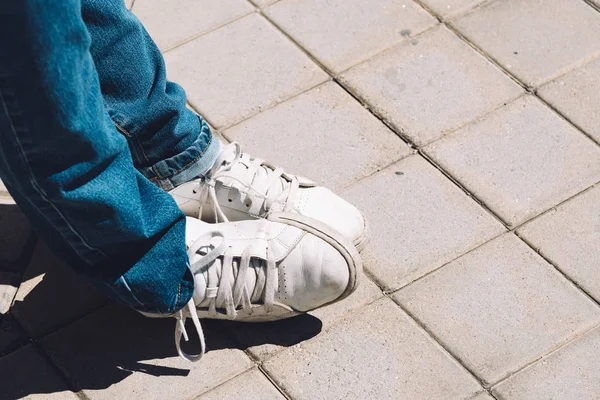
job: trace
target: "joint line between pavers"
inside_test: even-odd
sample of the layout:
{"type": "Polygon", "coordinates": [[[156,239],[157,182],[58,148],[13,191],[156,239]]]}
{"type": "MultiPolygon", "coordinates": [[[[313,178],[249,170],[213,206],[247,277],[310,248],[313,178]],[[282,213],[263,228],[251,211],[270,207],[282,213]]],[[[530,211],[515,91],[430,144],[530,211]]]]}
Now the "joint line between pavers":
{"type": "Polygon", "coordinates": [[[576,282],[556,264],[554,263],[545,255],[530,242],[519,234],[516,230],[514,234],[531,249],[539,256],[550,265],[566,279],[576,289],[598,307],[600,307],[600,302],[592,297],[583,287],[576,282]]]}
{"type": "Polygon", "coordinates": [[[542,355],[537,357],[533,360],[527,363],[521,367],[513,371],[508,373],[500,379],[491,385],[490,390],[493,391],[495,387],[496,387],[505,381],[544,359],[561,350],[600,326],[600,322],[599,322],[579,332],[577,332],[563,342],[559,344],[546,353],[542,355]]]}
{"type": "MultiPolygon", "coordinates": [[[[516,232],[517,228],[523,225],[523,223],[513,227],[506,223],[484,202],[462,185],[459,180],[453,176],[429,157],[426,153],[401,131],[388,122],[374,110],[370,106],[367,101],[362,99],[348,87],[339,80],[337,75],[330,70],[284,30],[270,18],[260,10],[256,11],[294,44],[324,71],[341,87],[356,100],[369,112],[382,122],[412,148],[417,150],[420,155],[435,168],[439,171],[498,221],[510,232],[516,232]]],[[[591,137],[543,99],[537,95],[536,89],[527,85],[506,69],[496,60],[485,52],[463,35],[460,31],[443,19],[436,13],[419,0],[413,0],[419,5],[463,41],[502,71],[517,84],[537,98],[543,103],[584,135],[597,144],[591,137]]],[[[591,299],[592,299],[586,292],[572,281],[557,268],[557,270],[591,299]]],[[[466,13],[483,5],[496,0],[489,0],[465,12],[466,13]]],[[[369,278],[379,287],[376,280],[372,277],[369,278]]],[[[367,177],[365,177],[358,180],[355,183],[367,177]]],[[[465,126],[473,122],[466,123],[465,126]]],[[[380,171],[375,171],[372,175],[380,171]]],[[[594,304],[598,304],[594,299],[594,304]]]]}
{"type": "Polygon", "coordinates": [[[46,352],[44,348],[35,341],[32,340],[32,345],[38,353],[50,366],[50,368],[54,370],[57,375],[63,382],[68,390],[75,394],[79,399],[84,400],[90,400],[87,396],[82,389],[75,387],[75,386],[64,372],[54,362],[52,358],[46,352]]]}
{"type": "MultiPolygon", "coordinates": [[[[87,317],[92,314],[94,314],[105,308],[111,304],[106,302],[96,307],[86,311],[83,315],[81,315],[68,319],[53,329],[49,331],[43,335],[38,339],[32,338],[32,341],[36,343],[46,337],[67,328],[76,323],[82,319],[87,317]]],[[[26,330],[24,331],[31,337],[32,335],[26,330]]],[[[13,315],[14,319],[17,320],[17,317],[13,315]]]]}
{"type": "Polygon", "coordinates": [[[492,385],[487,383],[481,378],[465,364],[462,359],[449,350],[437,336],[429,329],[426,326],[421,320],[410,312],[397,301],[389,295],[386,295],[390,300],[413,320],[417,326],[421,329],[450,357],[454,360],[461,366],[487,391],[492,385]]]}
{"type": "MultiPolygon", "coordinates": [[[[498,61],[462,34],[459,29],[452,25],[451,21],[441,21],[445,26],[458,37],[490,62],[516,83],[539,100],[571,125],[581,133],[598,145],[600,144],[586,132],[557,109],[551,105],[537,93],[539,87],[530,86],[523,82],[515,75],[507,69],[498,61]]],[[[549,82],[553,81],[569,73],[574,69],[581,67],[590,63],[600,58],[600,53],[587,60],[582,61],[582,63],[576,63],[575,67],[570,69],[563,73],[553,77],[549,82]]],[[[581,0],[583,1],[587,3],[587,0],[581,0]]],[[[418,2],[420,0],[413,0],[418,2]]]]}
{"type": "Polygon", "coordinates": [[[256,4],[251,0],[247,0],[249,3],[256,7],[260,9],[265,9],[272,6],[273,5],[281,1],[282,0],[276,0],[272,2],[271,3],[264,6],[260,6],[257,4],[256,4]]]}
{"type": "Polygon", "coordinates": [[[600,184],[600,180],[599,182],[594,183],[588,187],[573,195],[544,211],[524,221],[518,225],[511,229],[511,231],[515,231],[521,228],[525,225],[535,220],[560,207],[564,204],[587,192],[591,190],[599,184],[600,184]]]}
{"type": "Polygon", "coordinates": [[[423,149],[418,149],[419,155],[440,172],[456,186],[463,191],[466,195],[472,199],[506,228],[508,230],[512,229],[508,223],[503,221],[501,217],[486,204],[483,200],[479,199],[476,195],[472,193],[461,183],[459,179],[455,177],[447,171],[427,154],[423,149]]]}
{"type": "Polygon", "coordinates": [[[507,69],[497,60],[474,43],[465,36],[455,27],[449,22],[443,22],[444,25],[453,33],[464,42],[481,55],[489,62],[499,69],[512,80],[528,92],[533,93],[535,88],[528,85],[523,82],[507,69]]]}
{"type": "Polygon", "coordinates": [[[407,158],[416,154],[418,154],[416,150],[412,149],[408,154],[403,155],[396,159],[387,163],[381,165],[374,170],[362,176],[342,185],[338,187],[332,189],[341,191],[355,184],[376,174],[407,158]]]}
{"type": "Polygon", "coordinates": [[[472,13],[486,5],[493,2],[498,0],[483,0],[482,2],[475,5],[471,7],[458,12],[458,13],[448,18],[445,18],[427,5],[427,4],[423,3],[423,0],[412,0],[424,10],[430,14],[435,18],[441,23],[462,17],[468,14],[472,13]]]}
{"type": "Polygon", "coordinates": [[[594,3],[590,0],[581,0],[583,1],[591,7],[596,11],[600,12],[600,6],[594,3]]]}
{"type": "MultiPolygon", "coordinates": [[[[320,82],[301,91],[297,93],[291,95],[287,97],[283,97],[271,104],[239,120],[224,126],[215,129],[220,131],[224,131],[239,125],[262,113],[272,109],[278,106],[278,105],[296,98],[325,84],[333,80],[329,78],[324,81],[320,82]]],[[[198,110],[195,106],[193,110],[198,110]]],[[[214,126],[213,124],[210,125],[214,126]]]]}
{"type": "Polygon", "coordinates": [[[205,394],[206,394],[216,389],[237,378],[246,373],[248,373],[255,367],[250,367],[234,375],[227,378],[226,378],[217,384],[208,388],[208,389],[201,392],[193,395],[192,399],[198,399],[205,394]]]}
{"type": "Polygon", "coordinates": [[[575,333],[556,346],[545,353],[525,363],[514,370],[509,372],[496,381],[492,382],[488,382],[481,378],[465,364],[461,358],[456,355],[446,347],[441,339],[438,339],[437,335],[429,329],[427,327],[418,317],[410,312],[397,301],[388,296],[396,305],[408,315],[443,349],[474,377],[486,391],[491,394],[492,388],[510,377],[518,373],[524,369],[553,353],[561,349],[599,326],[600,326],[600,321],[599,321],[583,330],[575,333]]]}
{"type": "Polygon", "coordinates": [[[180,42],[166,49],[161,51],[163,55],[173,50],[204,36],[226,26],[233,23],[238,21],[243,18],[253,13],[257,13],[257,9],[250,11],[232,19],[222,23],[214,27],[196,34],[188,38],[184,39],[180,42]]]}
{"type": "MultiPolygon", "coordinates": [[[[387,290],[381,289],[385,294],[393,294],[403,289],[408,287],[432,274],[467,254],[472,252],[505,234],[510,233],[515,233],[520,239],[521,237],[517,234],[517,230],[532,221],[559,207],[573,199],[583,194],[597,186],[600,182],[598,182],[581,191],[547,210],[540,214],[535,216],[508,230],[500,233],[486,241],[470,249],[421,276],[399,287],[387,290]]],[[[375,284],[379,285],[375,278],[371,278],[375,284]]],[[[530,246],[536,253],[540,253],[534,247],[530,246]]],[[[543,257],[545,261],[549,261],[543,257]]]]}
{"type": "Polygon", "coordinates": [[[335,75],[332,71],[319,60],[310,52],[306,49],[294,38],[289,34],[271,18],[266,14],[264,13],[262,9],[257,9],[257,13],[258,13],[264,18],[283,35],[301,51],[308,57],[321,69],[331,77],[333,78],[335,75]]]}
{"type": "MultiPolygon", "coordinates": [[[[600,140],[598,140],[593,137],[577,124],[570,119],[565,115],[562,114],[558,109],[548,102],[536,92],[538,91],[537,88],[534,92],[534,96],[540,100],[543,104],[565,121],[590,140],[591,140],[594,145],[600,146],[600,140]]],[[[598,58],[594,59],[597,60],[598,58]]]]}
{"type": "Polygon", "coordinates": [[[285,398],[289,400],[293,400],[292,396],[286,392],[284,388],[276,382],[276,380],[263,368],[262,363],[258,365],[258,369],[270,382],[285,398]]]}
{"type": "Polygon", "coordinates": [[[444,263],[438,267],[411,281],[399,287],[384,291],[384,294],[392,295],[417,283],[429,276],[437,272],[443,268],[459,259],[464,256],[479,249],[484,246],[497,239],[503,235],[510,233],[510,231],[502,231],[488,240],[474,247],[467,250],[459,255],[444,263]]]}

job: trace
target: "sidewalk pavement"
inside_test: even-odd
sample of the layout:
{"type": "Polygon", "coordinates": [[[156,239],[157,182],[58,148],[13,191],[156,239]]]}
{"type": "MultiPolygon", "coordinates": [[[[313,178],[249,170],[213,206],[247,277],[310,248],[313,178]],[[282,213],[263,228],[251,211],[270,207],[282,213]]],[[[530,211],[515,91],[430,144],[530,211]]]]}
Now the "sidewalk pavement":
{"type": "Polygon", "coordinates": [[[209,351],[202,362],[191,365],[177,357],[172,341],[172,320],[150,320],[109,302],[66,269],[35,236],[15,206],[0,205],[0,398],[67,399],[443,399],[510,400],[533,399],[600,399],[600,126],[600,0],[263,0],[133,0],[128,1],[164,52],[170,77],[187,88],[190,104],[227,140],[241,141],[245,150],[334,188],[366,212],[374,237],[364,254],[366,273],[359,291],[344,302],[292,320],[256,325],[204,321],[209,351]]]}

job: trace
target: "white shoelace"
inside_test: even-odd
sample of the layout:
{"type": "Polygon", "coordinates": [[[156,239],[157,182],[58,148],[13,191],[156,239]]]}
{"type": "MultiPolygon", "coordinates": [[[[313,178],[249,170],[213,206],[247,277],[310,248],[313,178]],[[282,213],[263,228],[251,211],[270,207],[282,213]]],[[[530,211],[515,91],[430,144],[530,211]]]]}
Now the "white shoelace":
{"type": "Polygon", "coordinates": [[[264,200],[263,207],[266,214],[275,202],[282,202],[285,206],[283,211],[290,211],[299,186],[298,178],[294,176],[284,176],[284,168],[268,166],[263,159],[256,158],[252,159],[249,155],[241,152],[241,146],[236,141],[225,147],[206,176],[198,182],[198,189],[194,192],[199,195],[200,207],[198,215],[202,215],[202,209],[209,199],[212,204],[216,223],[220,221],[229,222],[217,200],[215,187],[218,179],[223,178],[234,181],[232,187],[238,189],[247,187],[246,207],[250,207],[254,201],[264,200]],[[247,168],[242,179],[229,172],[239,162],[247,163],[247,168]],[[259,172],[265,172],[266,179],[257,179],[259,172]],[[284,190],[278,189],[278,185],[282,185],[284,190]]]}
{"type": "MultiPolygon", "coordinates": [[[[227,246],[223,233],[216,231],[210,231],[200,236],[189,248],[188,255],[190,259],[196,258],[198,250],[206,248],[201,254],[205,254],[191,266],[193,275],[206,273],[208,268],[215,267],[213,263],[222,255],[221,268],[220,274],[204,274],[208,277],[205,297],[209,300],[209,316],[217,315],[217,304],[222,305],[228,318],[235,319],[239,305],[247,314],[252,314],[252,304],[261,301],[267,313],[272,310],[276,288],[276,263],[267,250],[266,270],[263,262],[251,264],[251,247],[247,247],[236,266],[231,248],[227,246]],[[246,285],[246,275],[251,268],[256,275],[256,283],[252,294],[248,293],[246,285]],[[215,247],[210,244],[214,238],[221,238],[221,243],[215,247]]],[[[205,341],[203,331],[197,313],[193,297],[185,307],[176,314],[175,343],[179,355],[188,361],[195,362],[201,359],[205,352],[205,341]],[[201,346],[200,355],[190,355],[181,350],[181,341],[182,335],[185,341],[189,340],[185,327],[186,318],[191,318],[198,334],[201,346]]]]}

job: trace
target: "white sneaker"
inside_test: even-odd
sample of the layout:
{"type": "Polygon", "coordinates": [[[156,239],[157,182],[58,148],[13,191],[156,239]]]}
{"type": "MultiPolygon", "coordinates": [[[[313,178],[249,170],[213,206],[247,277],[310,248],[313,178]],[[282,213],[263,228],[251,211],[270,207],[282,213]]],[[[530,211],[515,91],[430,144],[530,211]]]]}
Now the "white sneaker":
{"type": "Polygon", "coordinates": [[[354,246],[343,236],[325,224],[294,213],[271,213],[267,219],[252,220],[215,224],[209,224],[193,218],[187,218],[186,238],[195,287],[193,298],[186,307],[175,315],[177,322],[175,334],[178,353],[187,360],[196,361],[202,357],[205,347],[202,329],[198,318],[225,319],[252,322],[277,320],[294,316],[344,299],[356,289],[362,268],[360,256],[354,246]],[[189,316],[193,321],[201,340],[201,354],[194,356],[186,354],[180,348],[181,336],[188,340],[184,322],[189,316]]]}
{"type": "Polygon", "coordinates": [[[201,219],[208,222],[235,221],[263,218],[274,212],[287,212],[296,213],[324,223],[345,236],[361,251],[367,243],[368,235],[365,219],[359,210],[326,188],[318,186],[312,181],[305,178],[285,173],[282,168],[276,167],[242,152],[239,143],[232,143],[224,148],[209,173],[203,178],[190,181],[177,187],[170,192],[183,212],[188,216],[201,219]],[[205,207],[208,202],[212,202],[212,207],[205,207]]]}

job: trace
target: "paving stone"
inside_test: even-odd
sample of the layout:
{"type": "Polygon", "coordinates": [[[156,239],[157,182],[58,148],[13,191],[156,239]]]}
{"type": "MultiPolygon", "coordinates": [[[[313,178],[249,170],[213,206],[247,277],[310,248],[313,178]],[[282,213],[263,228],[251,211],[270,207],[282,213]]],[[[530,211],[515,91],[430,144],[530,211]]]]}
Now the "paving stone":
{"type": "Polygon", "coordinates": [[[429,146],[425,150],[447,171],[502,218],[508,225],[515,226],[569,198],[600,180],[600,148],[532,96],[526,96],[511,104],[429,146]]]}
{"type": "Polygon", "coordinates": [[[242,399],[281,400],[286,399],[271,383],[261,372],[256,369],[252,369],[205,394],[199,397],[197,400],[235,400],[242,399]]]}
{"type": "Polygon", "coordinates": [[[133,11],[141,21],[161,50],[165,51],[185,41],[219,27],[254,10],[250,3],[244,0],[182,0],[171,2],[167,7],[163,0],[136,0],[133,11]]]}
{"type": "Polygon", "coordinates": [[[382,123],[373,116],[339,86],[331,81],[302,94],[233,127],[224,132],[226,136],[233,140],[242,142],[244,151],[267,160],[275,165],[282,166],[288,171],[306,176],[322,184],[332,188],[339,188],[372,173],[409,154],[411,150],[405,143],[382,123]]]}
{"type": "Polygon", "coordinates": [[[454,354],[472,371],[486,382],[493,383],[549,352],[600,322],[600,309],[524,243],[512,234],[506,234],[451,263],[430,275],[400,291],[393,296],[440,341],[448,350],[454,354]]]}
{"type": "Polygon", "coordinates": [[[328,75],[324,72],[281,33],[262,17],[252,14],[194,40],[167,53],[165,57],[167,64],[170,78],[183,86],[187,92],[189,102],[218,129],[234,124],[260,111],[327,80],[328,75]]]}
{"type": "Polygon", "coordinates": [[[29,338],[10,313],[0,317],[0,357],[10,353],[23,346],[29,342],[29,338]]]}
{"type": "Polygon", "coordinates": [[[447,29],[443,27],[438,27],[419,36],[409,43],[404,43],[351,69],[342,75],[341,80],[349,86],[377,112],[416,143],[422,145],[437,139],[446,133],[456,129],[518,96],[522,89],[499,70],[447,29]]]}
{"type": "Polygon", "coordinates": [[[371,242],[363,253],[363,261],[365,266],[386,290],[396,289],[407,284],[498,235],[504,230],[499,222],[468,197],[437,170],[419,156],[411,156],[396,164],[342,191],[342,195],[358,206],[365,214],[371,229],[371,242]]]}
{"type": "Polygon", "coordinates": [[[294,399],[369,398],[418,399],[451,399],[466,398],[482,389],[472,376],[444,351],[404,313],[388,299],[384,299],[360,310],[333,327],[330,331],[311,341],[283,352],[263,364],[270,376],[294,399]]]}
{"type": "Polygon", "coordinates": [[[15,204],[14,200],[8,191],[8,190],[2,181],[0,179],[0,204],[6,205],[15,204]]]}
{"type": "Polygon", "coordinates": [[[597,355],[598,348],[600,348],[600,329],[596,328],[595,330],[568,344],[561,349],[511,377],[494,388],[494,394],[501,400],[557,399],[564,400],[596,399],[600,391],[600,360],[597,355]]]}
{"type": "Polygon", "coordinates": [[[254,4],[262,8],[275,3],[280,0],[249,0],[254,4]]]}
{"type": "Polygon", "coordinates": [[[486,392],[482,392],[480,393],[471,399],[469,400],[497,400],[492,397],[486,392]]]}
{"type": "MultiPolygon", "coordinates": [[[[53,361],[69,379],[74,387],[82,391],[92,400],[121,398],[128,399],[174,399],[191,398],[209,390],[252,367],[252,362],[243,352],[234,349],[230,341],[214,328],[212,321],[202,321],[208,351],[199,363],[189,363],[177,355],[173,338],[175,320],[171,318],[161,319],[146,318],[136,312],[116,305],[105,308],[80,320],[66,328],[44,338],[41,343],[53,361]]],[[[199,340],[192,333],[194,329],[192,324],[187,324],[192,344],[199,340]]],[[[184,348],[189,353],[198,352],[199,344],[192,349],[184,348]]]]}
{"type": "Polygon", "coordinates": [[[11,306],[17,292],[19,286],[21,282],[21,275],[12,271],[0,271],[0,320],[2,315],[7,313],[11,306]]]}
{"type": "Polygon", "coordinates": [[[504,1],[492,1],[473,12],[452,22],[466,37],[528,85],[537,86],[595,57],[600,54],[600,14],[591,9],[585,2],[577,0],[508,0],[504,1]]]}
{"type": "Polygon", "coordinates": [[[339,72],[371,57],[378,53],[435,25],[437,21],[422,8],[412,1],[391,0],[283,0],[265,10],[269,17],[286,32],[290,34],[302,47],[306,49],[332,71],[339,72]]]}
{"type": "Polygon", "coordinates": [[[7,356],[0,359],[0,387],[3,391],[0,395],[3,399],[15,399],[20,398],[35,400],[47,399],[68,400],[77,400],[78,398],[74,393],[69,391],[65,384],[60,377],[55,371],[37,351],[31,344],[7,356]]]}
{"type": "Polygon", "coordinates": [[[352,312],[382,297],[382,293],[372,281],[363,276],[355,293],[344,300],[329,306],[314,311],[307,315],[280,321],[258,324],[250,324],[235,322],[224,322],[223,326],[234,339],[241,349],[247,349],[255,357],[263,361],[271,357],[284,349],[312,339],[335,324],[335,322],[352,312]]]}
{"type": "Polygon", "coordinates": [[[445,19],[454,17],[482,3],[487,0],[422,0],[423,4],[424,4],[430,8],[439,15],[445,19]]]}
{"type": "Polygon", "coordinates": [[[55,257],[41,240],[37,245],[29,265],[23,278],[23,282],[19,288],[11,312],[31,337],[37,339],[106,304],[108,300],[82,278],[74,274],[71,270],[55,257]]]}
{"type": "Polygon", "coordinates": [[[23,266],[19,262],[21,257],[32,237],[32,230],[26,217],[21,212],[16,205],[4,204],[0,204],[0,268],[4,269],[8,268],[16,270],[21,270],[23,266]]]}
{"type": "Polygon", "coordinates": [[[553,210],[534,220],[518,230],[518,234],[522,237],[562,271],[566,274],[598,301],[600,300],[600,185],[582,194],[553,210]]]}
{"type": "Polygon", "coordinates": [[[600,59],[587,65],[553,81],[539,89],[538,94],[547,101],[561,113],[582,129],[600,143],[600,108],[596,106],[600,103],[600,59]]]}

